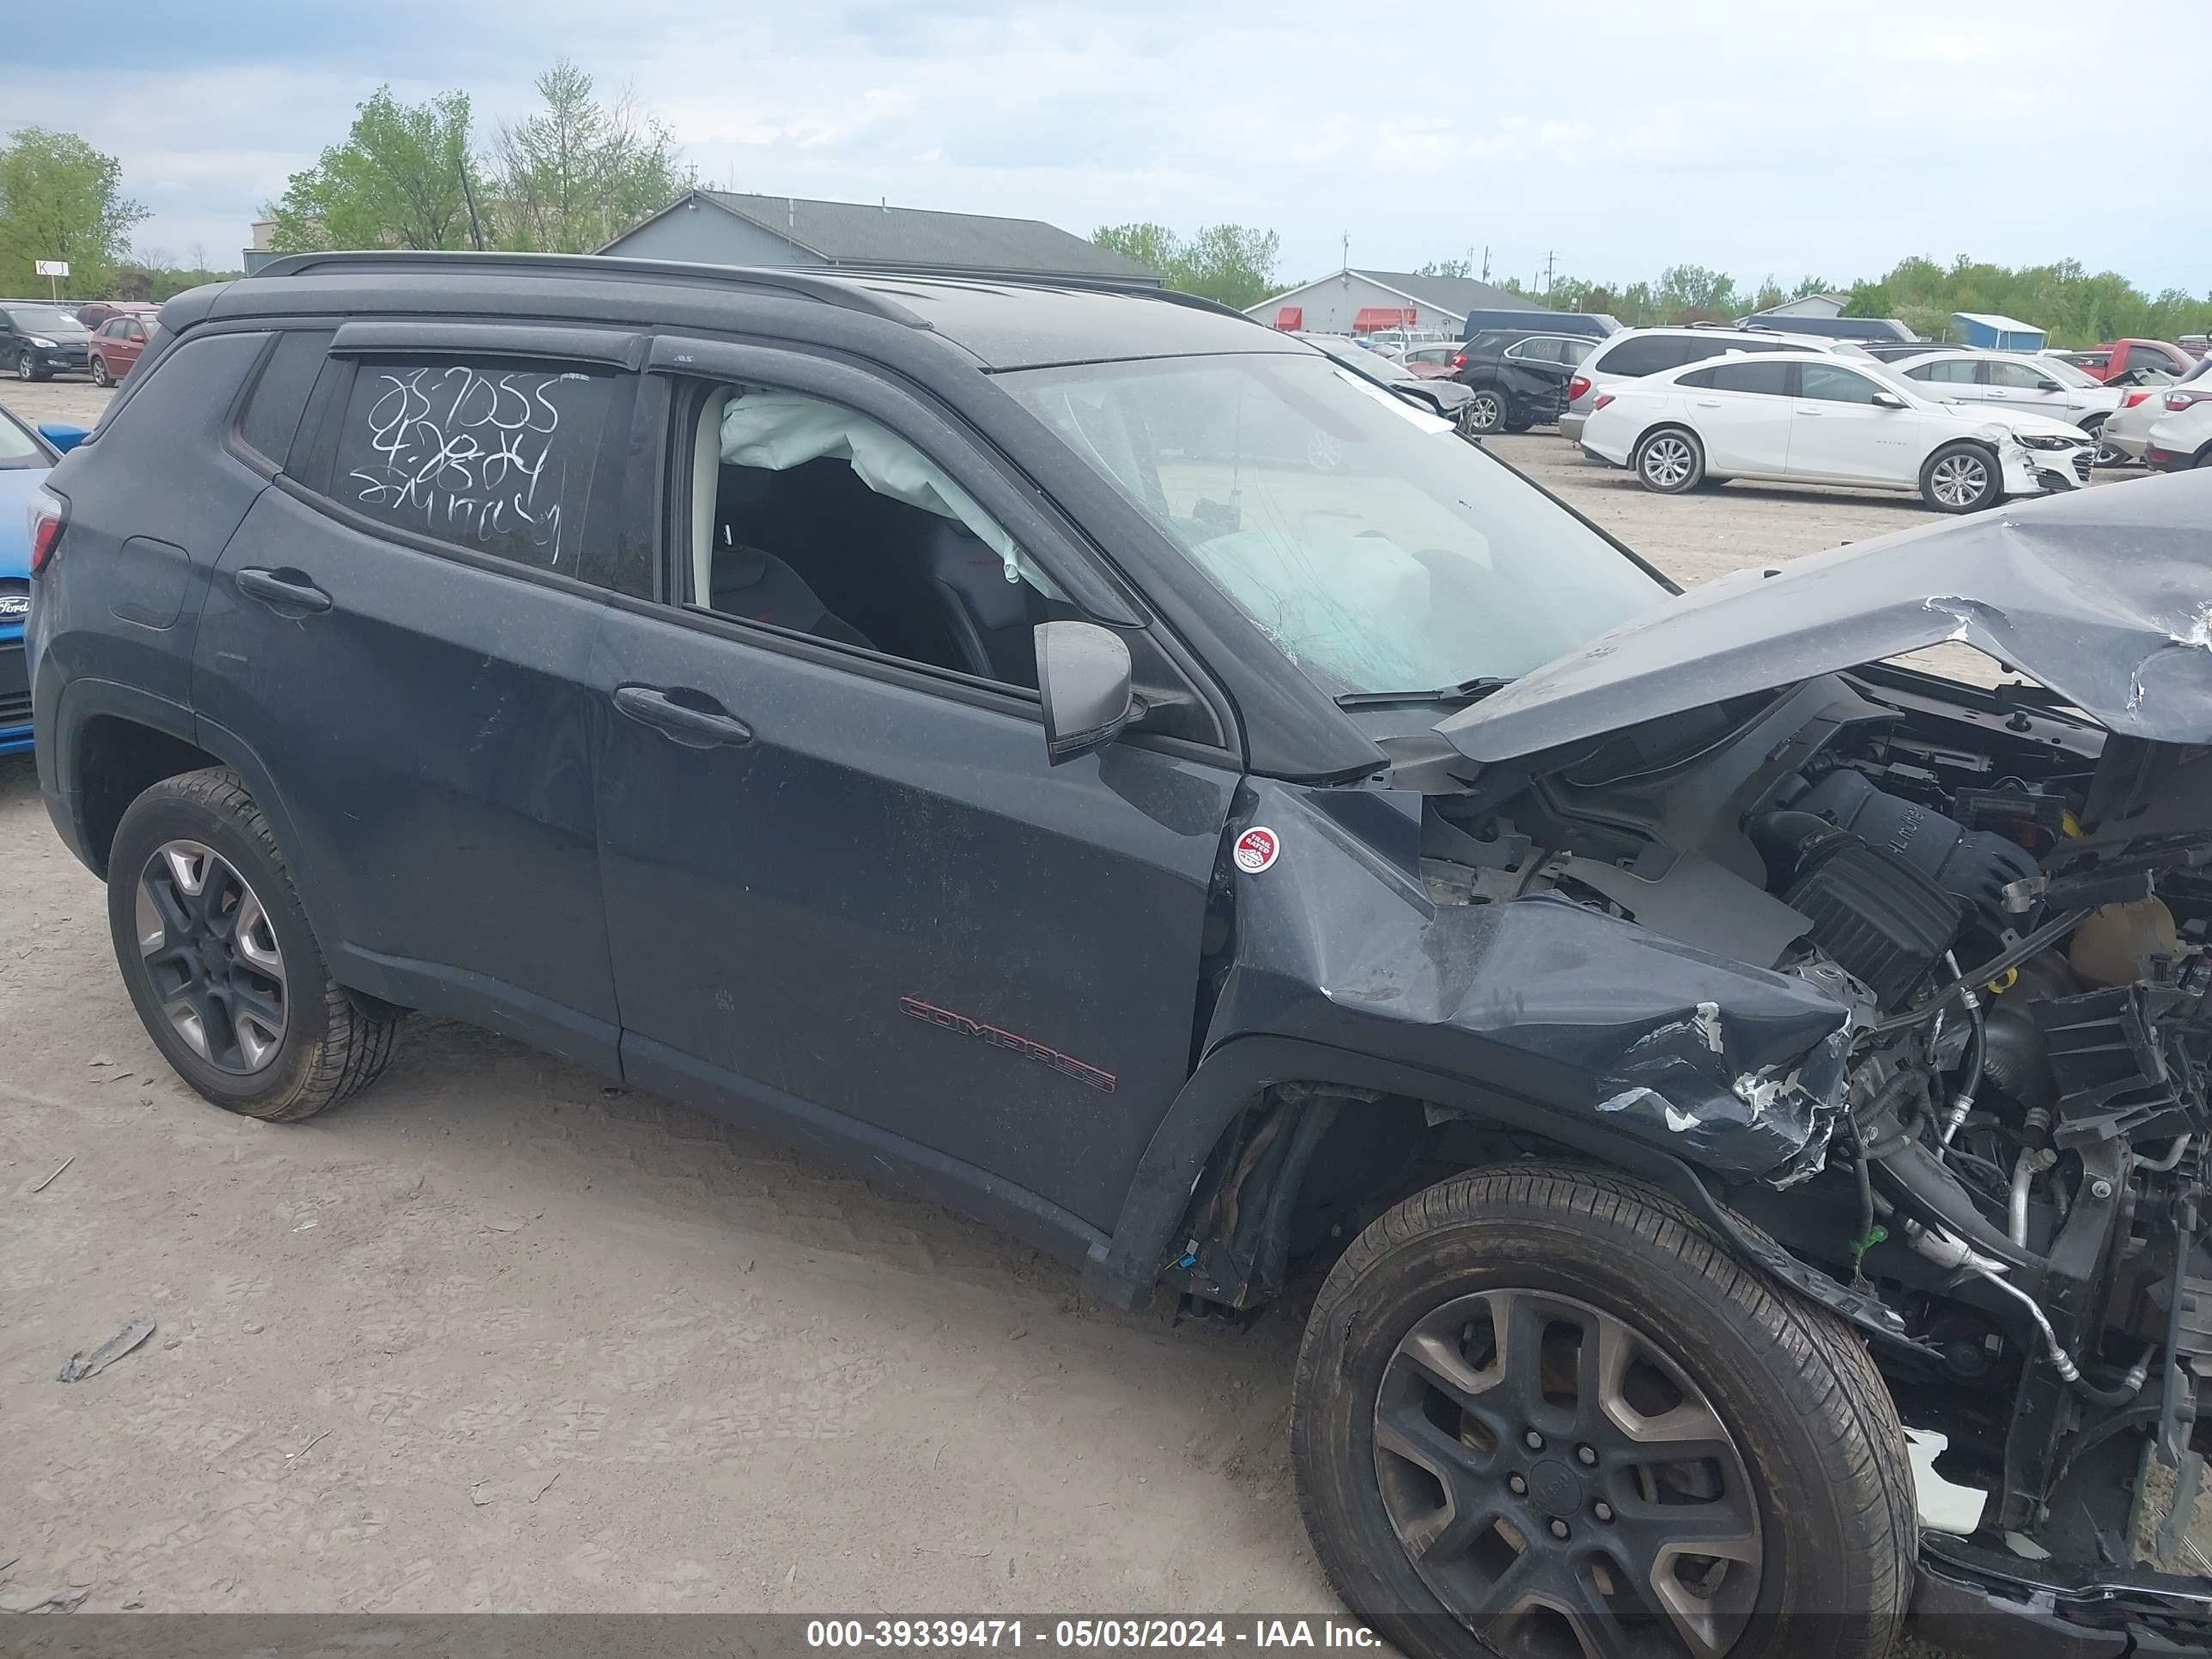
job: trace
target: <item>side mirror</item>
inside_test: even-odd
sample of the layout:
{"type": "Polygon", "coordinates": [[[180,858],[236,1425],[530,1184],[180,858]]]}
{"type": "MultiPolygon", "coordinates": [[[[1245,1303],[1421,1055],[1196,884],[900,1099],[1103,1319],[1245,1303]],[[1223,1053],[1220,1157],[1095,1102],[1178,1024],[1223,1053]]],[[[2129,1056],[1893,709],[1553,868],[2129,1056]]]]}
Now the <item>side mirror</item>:
{"type": "Polygon", "coordinates": [[[2054,380],[2045,378],[2039,380],[2035,388],[2040,392],[2061,392],[2064,389],[2061,383],[2054,380]]]}
{"type": "Polygon", "coordinates": [[[1126,642],[1111,630],[1090,622],[1056,619],[1035,625],[1034,639],[1049,762],[1055,765],[1107,745],[1127,726],[1136,711],[1131,657],[1126,642]]]}
{"type": "Polygon", "coordinates": [[[1877,406],[1892,410],[1903,410],[1910,406],[1905,398],[1893,392],[1883,391],[1877,391],[1871,400],[1877,406]]]}
{"type": "Polygon", "coordinates": [[[41,436],[57,450],[66,454],[82,442],[89,435],[88,429],[64,423],[42,423],[37,428],[41,436]]]}

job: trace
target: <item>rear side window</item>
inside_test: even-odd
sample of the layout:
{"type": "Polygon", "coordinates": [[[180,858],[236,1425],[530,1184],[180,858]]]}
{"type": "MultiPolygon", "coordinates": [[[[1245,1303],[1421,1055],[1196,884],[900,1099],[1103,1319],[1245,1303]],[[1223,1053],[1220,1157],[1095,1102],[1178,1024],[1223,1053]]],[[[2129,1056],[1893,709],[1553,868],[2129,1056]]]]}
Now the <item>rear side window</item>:
{"type": "Polygon", "coordinates": [[[1711,354],[1692,342],[1669,337],[1645,337],[1621,342],[1600,354],[1591,365],[1592,374],[1637,377],[1656,374],[1711,354]]]}
{"type": "Polygon", "coordinates": [[[562,367],[370,359],[360,362],[339,420],[329,493],[339,504],[381,523],[472,551],[574,576],[601,441],[613,396],[613,376],[562,367]]]}
{"type": "Polygon", "coordinates": [[[1694,370],[1680,377],[1679,386],[1778,396],[1789,395],[1787,384],[1790,365],[1778,362],[1731,361],[1694,370]]]}
{"type": "Polygon", "coordinates": [[[275,471],[283,469],[300,429],[310,395],[333,334],[325,330],[296,330],[278,333],[262,364],[238,421],[237,437],[275,471]]]}

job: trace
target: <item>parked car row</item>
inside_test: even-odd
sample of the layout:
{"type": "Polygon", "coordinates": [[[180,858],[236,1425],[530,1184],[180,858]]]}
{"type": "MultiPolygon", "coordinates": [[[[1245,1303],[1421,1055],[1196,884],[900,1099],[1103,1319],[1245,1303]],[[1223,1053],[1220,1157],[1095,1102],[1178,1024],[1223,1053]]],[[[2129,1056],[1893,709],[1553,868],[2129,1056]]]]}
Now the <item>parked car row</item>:
{"type": "Polygon", "coordinates": [[[81,428],[57,424],[33,428],[0,407],[0,755],[28,750],[33,745],[32,713],[23,637],[29,610],[29,581],[32,561],[28,510],[52,467],[86,435],[81,428]]]}
{"type": "Polygon", "coordinates": [[[0,300],[0,367],[21,381],[42,381],[59,374],[86,372],[98,385],[109,386],[118,380],[144,349],[159,310],[155,306],[116,301],[92,301],[78,307],[40,300],[0,300]]]}

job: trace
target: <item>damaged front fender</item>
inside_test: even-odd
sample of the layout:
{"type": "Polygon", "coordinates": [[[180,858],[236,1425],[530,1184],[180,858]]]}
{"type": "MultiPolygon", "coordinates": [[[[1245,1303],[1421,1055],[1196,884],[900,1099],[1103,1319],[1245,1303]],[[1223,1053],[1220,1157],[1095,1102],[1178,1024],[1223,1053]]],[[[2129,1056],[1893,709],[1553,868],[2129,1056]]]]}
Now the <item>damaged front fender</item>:
{"type": "Polygon", "coordinates": [[[1240,823],[1271,830],[1279,851],[1265,870],[1234,875],[1235,944],[1205,1041],[1207,1052],[1245,1035],[1271,1035],[1386,1055],[1532,1103],[1666,1152],[1727,1180],[1789,1184],[1819,1168],[1844,1094],[1847,1010],[1808,981],[1730,960],[1550,894],[1466,906],[1434,903],[1419,880],[1418,798],[1387,791],[1327,791],[1255,780],[1240,823]]]}

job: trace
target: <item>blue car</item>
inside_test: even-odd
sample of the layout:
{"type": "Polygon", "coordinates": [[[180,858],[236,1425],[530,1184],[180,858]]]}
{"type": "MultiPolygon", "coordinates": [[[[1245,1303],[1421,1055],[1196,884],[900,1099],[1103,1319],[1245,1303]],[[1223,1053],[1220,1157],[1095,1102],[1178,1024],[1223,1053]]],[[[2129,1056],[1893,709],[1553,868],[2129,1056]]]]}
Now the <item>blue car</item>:
{"type": "Polygon", "coordinates": [[[22,640],[29,606],[29,503],[53,464],[86,435],[82,429],[58,424],[32,428],[0,407],[0,755],[29,750],[33,745],[31,704],[22,640]]]}

